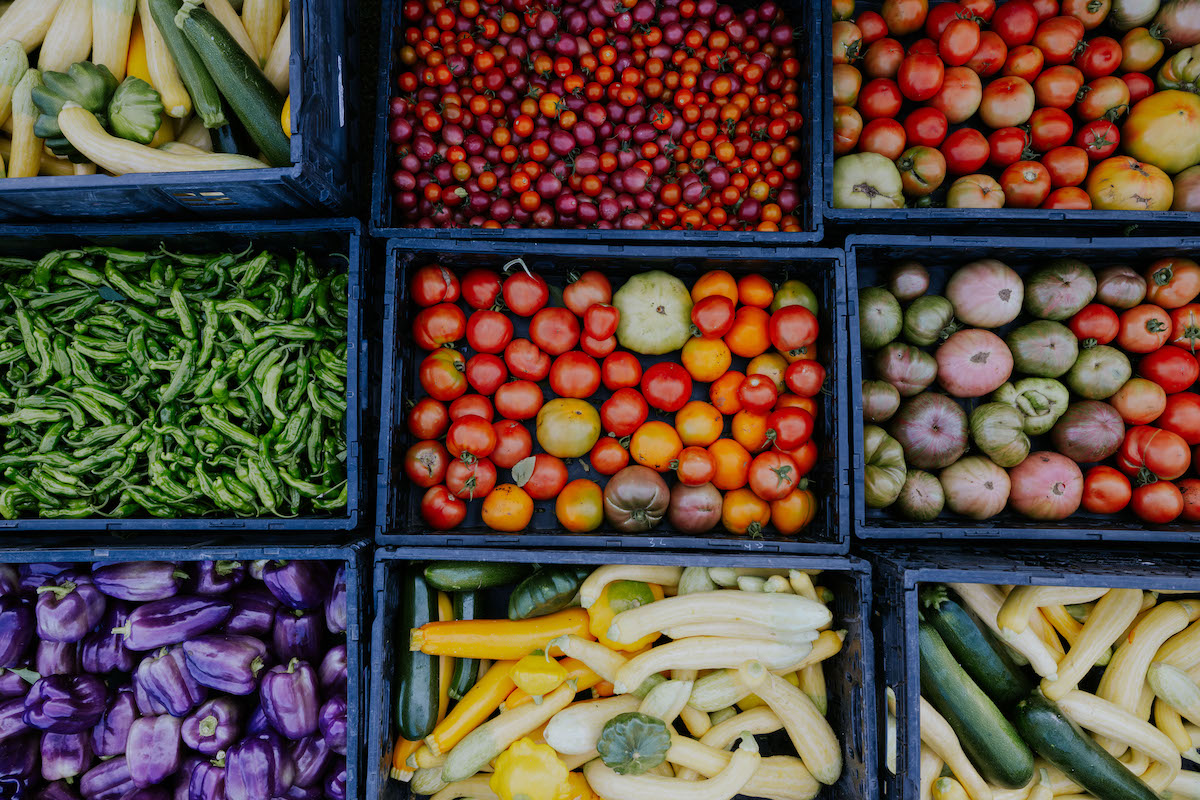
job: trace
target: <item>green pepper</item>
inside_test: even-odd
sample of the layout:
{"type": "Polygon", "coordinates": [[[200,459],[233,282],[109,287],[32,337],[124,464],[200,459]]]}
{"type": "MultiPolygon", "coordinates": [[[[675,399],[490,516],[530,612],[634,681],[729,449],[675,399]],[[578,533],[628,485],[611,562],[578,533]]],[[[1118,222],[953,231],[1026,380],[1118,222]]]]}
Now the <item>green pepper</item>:
{"type": "Polygon", "coordinates": [[[137,77],[129,76],[115,89],[108,107],[109,122],[112,132],[117,136],[145,145],[151,142],[160,126],[164,109],[159,93],[149,84],[137,77]]]}
{"type": "Polygon", "coordinates": [[[19,518],[19,513],[16,508],[16,504],[18,500],[26,496],[24,492],[19,486],[13,485],[9,485],[0,490],[0,515],[9,520],[13,520],[19,518]]]}
{"type": "Polygon", "coordinates": [[[297,340],[319,340],[325,337],[321,331],[311,327],[287,323],[262,326],[254,332],[254,339],[259,340],[274,337],[297,340]]]}
{"type": "Polygon", "coordinates": [[[210,406],[202,406],[200,410],[201,415],[207,424],[229,439],[239,444],[249,447],[257,447],[259,442],[257,437],[220,416],[210,406]]]}
{"type": "Polygon", "coordinates": [[[195,365],[193,357],[194,344],[191,340],[184,344],[184,349],[180,364],[173,374],[170,383],[160,392],[159,399],[160,403],[169,403],[181,392],[185,384],[191,380],[195,365]]]}
{"type": "Polygon", "coordinates": [[[175,279],[170,294],[170,303],[177,316],[183,335],[190,339],[195,339],[198,335],[195,321],[188,307],[182,292],[182,279],[175,279]]]}

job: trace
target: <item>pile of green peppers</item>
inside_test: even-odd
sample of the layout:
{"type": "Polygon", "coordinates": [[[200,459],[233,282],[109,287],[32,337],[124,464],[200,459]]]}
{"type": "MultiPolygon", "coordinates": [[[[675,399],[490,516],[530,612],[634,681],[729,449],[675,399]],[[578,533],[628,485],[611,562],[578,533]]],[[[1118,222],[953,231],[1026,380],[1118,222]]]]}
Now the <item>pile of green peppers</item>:
{"type": "Polygon", "coordinates": [[[98,246],[55,251],[38,260],[0,258],[0,516],[56,518],[112,517],[291,516],[337,512],[347,506],[346,456],[348,275],[344,258],[322,258],[320,265],[305,253],[174,254],[164,247],[150,253],[98,246]]]}

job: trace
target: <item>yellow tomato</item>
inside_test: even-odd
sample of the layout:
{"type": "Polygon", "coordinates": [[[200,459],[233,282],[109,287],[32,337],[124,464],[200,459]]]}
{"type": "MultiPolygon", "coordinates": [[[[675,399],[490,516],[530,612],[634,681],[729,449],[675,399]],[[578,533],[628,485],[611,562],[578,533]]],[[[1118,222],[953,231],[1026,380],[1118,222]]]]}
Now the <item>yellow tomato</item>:
{"type": "Polygon", "coordinates": [[[676,413],[674,422],[683,446],[699,446],[706,447],[720,438],[724,423],[722,414],[712,404],[702,401],[692,400],[676,413]]]}

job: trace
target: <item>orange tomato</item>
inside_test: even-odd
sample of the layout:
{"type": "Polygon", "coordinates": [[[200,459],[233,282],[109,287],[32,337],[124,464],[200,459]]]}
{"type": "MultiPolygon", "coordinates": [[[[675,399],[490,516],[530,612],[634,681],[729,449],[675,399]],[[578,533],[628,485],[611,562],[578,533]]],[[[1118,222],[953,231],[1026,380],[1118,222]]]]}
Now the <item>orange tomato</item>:
{"type": "Polygon", "coordinates": [[[569,531],[578,533],[592,531],[599,527],[604,519],[603,493],[601,487],[593,481],[586,479],[577,479],[567,484],[556,500],[556,515],[559,522],[569,531]]]}
{"type": "Polygon", "coordinates": [[[1144,378],[1136,377],[1126,382],[1108,401],[1120,415],[1123,421],[1129,425],[1148,425],[1161,416],[1166,407],[1166,393],[1162,386],[1144,378]]]}
{"type": "Polygon", "coordinates": [[[815,517],[816,511],[815,497],[812,492],[806,489],[795,489],[783,498],[770,503],[771,515],[771,522],[781,535],[794,535],[809,525],[815,517]]]}
{"type": "Polygon", "coordinates": [[[1177,257],[1160,259],[1152,264],[1144,271],[1147,287],[1146,302],[1168,309],[1178,308],[1192,302],[1200,293],[1200,265],[1190,259],[1177,257]]]}
{"type": "Polygon", "coordinates": [[[751,306],[743,306],[737,310],[733,325],[724,338],[731,351],[736,355],[747,358],[753,358],[765,352],[770,346],[768,326],[770,316],[764,309],[751,306]]]}
{"type": "Polygon", "coordinates": [[[813,417],[814,421],[817,419],[819,405],[814,398],[801,397],[793,394],[781,394],[777,401],[775,408],[795,407],[805,410],[813,417]]]}
{"type": "Polygon", "coordinates": [[[710,445],[708,449],[716,461],[716,472],[712,481],[715,487],[723,491],[729,491],[745,486],[747,482],[751,457],[748,451],[735,440],[722,438],[710,445]]]}
{"type": "Polygon", "coordinates": [[[771,521],[771,506],[747,488],[738,488],[726,493],[723,499],[722,512],[722,524],[730,532],[736,534],[745,534],[756,538],[761,536],[763,528],[771,521]]]}
{"type": "Polygon", "coordinates": [[[674,462],[674,468],[681,483],[690,486],[699,486],[711,481],[716,473],[717,467],[716,460],[706,448],[695,446],[684,447],[674,462]]]}
{"type": "Polygon", "coordinates": [[[635,462],[659,472],[669,471],[671,462],[676,459],[683,447],[679,434],[671,425],[660,421],[649,421],[640,426],[633,434],[630,444],[630,454],[635,462]]]}
{"type": "Polygon", "coordinates": [[[722,270],[713,270],[700,277],[693,286],[691,292],[693,302],[697,302],[703,298],[712,295],[721,295],[727,297],[736,304],[739,299],[738,284],[729,272],[722,270]]]}
{"type": "Polygon", "coordinates": [[[737,281],[738,299],[742,305],[755,307],[764,309],[769,307],[774,297],[774,290],[769,281],[759,274],[748,274],[737,281]]]}
{"type": "Polygon", "coordinates": [[[706,447],[720,438],[724,424],[723,416],[719,410],[712,405],[703,401],[692,400],[676,413],[674,423],[683,445],[706,447]]]}
{"type": "Polygon", "coordinates": [[[533,513],[533,500],[523,489],[513,484],[503,484],[498,486],[484,499],[482,509],[482,519],[489,528],[503,532],[521,532],[530,524],[533,513]]]}
{"type": "Polygon", "coordinates": [[[693,337],[687,341],[681,352],[681,360],[684,367],[694,380],[709,383],[715,381],[728,370],[732,362],[732,354],[723,339],[707,337],[693,337]]]}
{"type": "Polygon", "coordinates": [[[815,465],[818,455],[818,451],[816,443],[810,439],[810,440],[800,447],[788,453],[796,463],[797,467],[797,477],[802,478],[808,474],[815,465]]]}
{"type": "Polygon", "coordinates": [[[752,359],[747,366],[746,375],[758,374],[767,376],[775,380],[777,392],[782,395],[786,390],[784,375],[788,365],[787,360],[783,356],[777,353],[764,353],[752,359]]]}
{"type": "Polygon", "coordinates": [[[724,415],[731,416],[741,410],[741,403],[737,395],[737,391],[745,377],[743,373],[736,371],[731,371],[726,373],[711,384],[709,394],[711,403],[724,415]]]}
{"type": "Polygon", "coordinates": [[[767,426],[768,414],[759,414],[743,409],[734,415],[731,424],[731,434],[734,440],[752,453],[762,450],[767,444],[767,426]]]}

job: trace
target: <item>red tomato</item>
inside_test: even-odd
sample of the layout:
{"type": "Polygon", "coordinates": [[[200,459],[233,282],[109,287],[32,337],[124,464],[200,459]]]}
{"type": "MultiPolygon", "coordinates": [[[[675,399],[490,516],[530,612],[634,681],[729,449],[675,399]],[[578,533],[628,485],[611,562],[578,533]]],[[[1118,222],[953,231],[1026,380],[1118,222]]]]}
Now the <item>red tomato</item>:
{"type": "Polygon", "coordinates": [[[533,457],[535,459],[532,472],[528,480],[520,487],[534,500],[545,500],[556,498],[562,491],[568,481],[568,471],[564,462],[557,457],[542,452],[533,457]]]}
{"type": "Polygon", "coordinates": [[[1164,524],[1174,521],[1184,512],[1184,501],[1180,489],[1168,481],[1160,480],[1140,486],[1133,490],[1131,508],[1138,517],[1145,521],[1158,524],[1164,524]]]}
{"type": "Polygon", "coordinates": [[[894,118],[900,111],[903,100],[899,87],[896,81],[886,78],[877,78],[864,85],[860,92],[857,109],[865,121],[881,118],[894,118]]]}
{"type": "Polygon", "coordinates": [[[937,42],[928,38],[922,38],[912,43],[906,51],[906,55],[937,55],[937,42]]]}
{"type": "Polygon", "coordinates": [[[693,305],[691,316],[692,323],[702,335],[715,338],[724,336],[733,325],[735,308],[734,302],[724,295],[708,295],[693,305]]]}
{"type": "Polygon", "coordinates": [[[1094,120],[1084,125],[1075,135],[1074,144],[1084,150],[1091,161],[1098,161],[1106,159],[1115,152],[1120,140],[1119,132],[1115,124],[1107,120],[1094,120]]]}
{"type": "Polygon", "coordinates": [[[466,505],[461,499],[455,496],[444,486],[436,486],[427,490],[421,501],[420,510],[422,518],[432,528],[436,530],[449,530],[462,523],[466,515],[466,505]]]}
{"type": "Polygon", "coordinates": [[[1028,121],[1035,108],[1035,96],[1032,86],[1022,78],[1014,76],[1006,76],[993,81],[984,89],[980,109],[980,115],[984,123],[994,129],[1023,125],[1028,121]]]}
{"type": "Polygon", "coordinates": [[[1081,71],[1086,79],[1090,80],[1114,73],[1121,63],[1123,51],[1119,42],[1109,36],[1097,36],[1085,42],[1084,49],[1074,57],[1074,63],[1081,71]]]}
{"type": "Polygon", "coordinates": [[[461,290],[463,299],[474,309],[488,309],[493,307],[501,293],[502,284],[499,275],[492,270],[476,268],[471,270],[463,277],[461,290]]]}
{"type": "Polygon", "coordinates": [[[1163,481],[1169,481],[1181,477],[1191,464],[1191,454],[1184,439],[1176,433],[1151,426],[1137,426],[1129,429],[1118,453],[1117,465],[1127,475],[1135,476],[1140,474],[1153,476],[1163,481]]]}
{"type": "Polygon", "coordinates": [[[619,310],[612,305],[597,303],[588,308],[584,316],[584,330],[588,336],[598,340],[606,339],[615,335],[619,323],[620,315],[619,310]]]}
{"type": "Polygon", "coordinates": [[[419,487],[428,489],[439,484],[444,480],[450,457],[444,446],[436,440],[424,440],[414,444],[407,449],[404,460],[404,469],[406,477],[419,487]]]}
{"type": "Polygon", "coordinates": [[[876,41],[868,47],[862,63],[861,68],[865,76],[870,79],[883,78],[894,79],[905,56],[904,48],[893,38],[884,38],[876,41]]]}
{"type": "Polygon", "coordinates": [[[1164,411],[1155,421],[1158,426],[1181,436],[1188,445],[1193,446],[1200,445],[1200,395],[1190,392],[1182,392],[1168,395],[1164,411]]]}
{"type": "Polygon", "coordinates": [[[435,264],[419,268],[414,274],[410,286],[411,299],[423,308],[441,303],[455,303],[460,297],[460,284],[453,272],[439,265],[435,264]]]}
{"type": "Polygon", "coordinates": [[[1129,480],[1124,474],[1111,467],[1102,465],[1093,467],[1085,474],[1082,502],[1083,509],[1093,513],[1110,514],[1121,512],[1129,503],[1133,491],[1129,480]]]}
{"type": "Polygon", "coordinates": [[[642,368],[640,363],[633,354],[626,352],[615,352],[604,358],[602,366],[602,379],[605,387],[611,391],[623,388],[639,386],[642,375],[642,368]]]}
{"type": "Polygon", "coordinates": [[[1142,73],[1128,73],[1120,76],[1126,83],[1129,89],[1131,106],[1155,93],[1155,85],[1153,79],[1142,73]]]}
{"type": "Polygon", "coordinates": [[[532,437],[528,429],[520,421],[505,419],[493,423],[497,444],[490,457],[495,466],[510,469],[532,453],[532,437]]]}
{"type": "Polygon", "coordinates": [[[786,407],[773,410],[767,419],[768,439],[776,449],[787,452],[797,449],[809,440],[813,434],[814,421],[811,415],[805,410],[795,407],[786,407]]]}
{"type": "Polygon", "coordinates": [[[1019,127],[1006,127],[992,132],[988,137],[990,152],[988,163],[997,167],[1006,167],[1021,160],[1033,158],[1035,154],[1029,149],[1029,133],[1019,127]]]}
{"type": "Polygon", "coordinates": [[[659,362],[646,369],[641,380],[641,390],[646,400],[651,407],[664,412],[672,413],[679,410],[690,400],[692,391],[692,379],[686,370],[677,362],[659,362]]]}
{"type": "Polygon", "coordinates": [[[953,67],[946,70],[941,89],[928,103],[929,106],[942,112],[951,124],[963,123],[977,112],[982,96],[982,90],[979,76],[967,67],[953,67]]]}
{"type": "Polygon", "coordinates": [[[972,128],[961,128],[950,134],[942,144],[940,150],[946,160],[948,173],[959,175],[975,174],[987,162],[989,155],[989,147],[987,139],[978,131],[972,128]]]}
{"type": "Polygon", "coordinates": [[[502,292],[506,306],[513,313],[523,317],[529,317],[545,306],[549,298],[548,286],[541,276],[522,270],[511,275],[503,281],[502,292]]]}
{"type": "Polygon", "coordinates": [[[944,77],[944,66],[938,55],[910,54],[902,62],[898,71],[897,80],[901,93],[910,100],[920,102],[932,98],[941,87],[944,77]]]}
{"type": "Polygon", "coordinates": [[[1031,0],[1040,21],[1044,21],[1054,17],[1060,13],[1060,6],[1058,0],[1031,0]]]}
{"type": "Polygon", "coordinates": [[[955,19],[962,19],[968,16],[964,8],[956,3],[950,2],[944,2],[933,6],[925,18],[924,31],[927,37],[934,41],[939,41],[943,33],[955,19]]]}
{"type": "Polygon", "coordinates": [[[602,475],[614,475],[629,464],[630,456],[627,449],[613,436],[603,436],[598,439],[589,456],[592,466],[602,475]]]}
{"type": "Polygon", "coordinates": [[[564,305],[578,317],[584,316],[588,307],[597,303],[610,304],[612,299],[611,283],[605,274],[597,270],[590,270],[585,272],[567,286],[563,292],[564,305]]]}
{"type": "Polygon", "coordinates": [[[1172,394],[1185,391],[1192,387],[1200,375],[1200,364],[1193,355],[1183,348],[1169,344],[1144,356],[1138,366],[1138,374],[1160,385],[1167,394],[1172,394]]]}
{"type": "Polygon", "coordinates": [[[939,54],[946,66],[959,66],[967,64],[976,53],[980,45],[981,34],[978,24],[972,19],[952,19],[938,39],[939,45],[939,54]]]}
{"type": "Polygon", "coordinates": [[[1183,519],[1193,522],[1200,521],[1200,480],[1194,479],[1186,479],[1178,482],[1177,486],[1180,490],[1184,504],[1181,514],[1183,519]]]}
{"type": "Polygon", "coordinates": [[[1087,174],[1089,161],[1086,153],[1080,148],[1072,146],[1060,146],[1051,150],[1044,155],[1042,162],[1049,172],[1051,177],[1051,185],[1055,188],[1077,186],[1083,182],[1087,174]]]}
{"type": "Polygon", "coordinates": [[[1064,110],[1069,109],[1076,103],[1078,94],[1084,82],[1082,72],[1074,66],[1066,65],[1052,66],[1040,74],[1033,82],[1037,106],[1058,108],[1064,110]]]}
{"type": "Polygon", "coordinates": [[[1039,21],[1037,12],[1032,3],[1027,0],[1011,0],[998,5],[991,21],[991,27],[1009,48],[1031,42],[1037,30],[1039,21]]]}
{"type": "Polygon", "coordinates": [[[1007,58],[1008,47],[1000,36],[991,30],[981,32],[979,45],[971,59],[965,65],[982,77],[988,77],[1001,70],[1007,58]]]}
{"type": "Polygon", "coordinates": [[[647,420],[649,408],[645,398],[637,390],[626,387],[619,389],[601,405],[600,414],[604,429],[620,437],[629,436],[647,420]]]}
{"type": "Polygon", "coordinates": [[[584,353],[594,358],[601,359],[606,357],[615,351],[617,342],[615,336],[611,336],[604,339],[594,339],[586,334],[583,334],[580,338],[580,347],[584,353]]]}
{"type": "Polygon", "coordinates": [[[435,439],[441,437],[448,428],[450,421],[446,406],[442,403],[430,397],[420,398],[407,414],[407,426],[410,433],[414,436],[421,439],[435,439]]]}
{"type": "Polygon", "coordinates": [[[1007,167],[1001,175],[1000,183],[1005,195],[1006,207],[1019,208],[1035,208],[1041,205],[1050,192],[1051,182],[1048,170],[1041,163],[1034,161],[1021,161],[1007,167]]]}
{"type": "Polygon", "coordinates": [[[446,476],[446,488],[456,496],[468,500],[479,499],[487,496],[495,488],[497,475],[495,463],[488,458],[463,460],[457,459],[450,463],[446,476]]]}
{"type": "Polygon", "coordinates": [[[1115,311],[1109,307],[1098,303],[1093,303],[1086,306],[1074,315],[1068,322],[1068,327],[1085,346],[1104,345],[1108,344],[1115,339],[1119,331],[1119,319],[1115,311]]]}
{"type": "MultiPolygon", "coordinates": [[[[1030,118],[1031,138],[1033,149],[1038,152],[1043,153],[1066,144],[1070,141],[1073,130],[1073,123],[1069,114],[1058,108],[1041,108],[1034,111],[1030,118]]],[[[1086,162],[1086,153],[1084,157],[1086,162]]]]}
{"type": "Polygon", "coordinates": [[[466,319],[464,313],[458,306],[451,303],[442,303],[419,311],[412,324],[414,342],[424,350],[435,350],[443,345],[457,341],[463,337],[466,329],[466,319]]]}
{"type": "Polygon", "coordinates": [[[549,307],[538,310],[534,315],[529,326],[529,338],[542,350],[552,356],[560,355],[574,348],[578,343],[580,331],[577,317],[566,308],[549,307]]]}
{"type": "Polygon", "coordinates": [[[903,126],[894,119],[886,118],[872,120],[865,126],[859,139],[859,151],[878,153],[894,161],[903,153],[906,143],[906,134],[903,126]]]}
{"type": "Polygon", "coordinates": [[[928,0],[884,0],[881,11],[889,31],[899,37],[907,36],[920,30],[925,22],[928,11],[928,0]]]}
{"type": "Polygon", "coordinates": [[[915,110],[906,117],[904,127],[907,143],[913,145],[923,145],[933,147],[939,146],[945,138],[948,130],[948,122],[945,114],[938,109],[926,106],[915,110]]]}
{"type": "Polygon", "coordinates": [[[996,10],[996,4],[995,0],[959,0],[959,5],[961,6],[973,16],[983,20],[984,23],[990,23],[996,10]]]}
{"type": "Polygon", "coordinates": [[[452,422],[447,434],[446,447],[450,455],[457,458],[465,453],[476,458],[484,458],[490,455],[496,444],[495,432],[489,420],[475,415],[469,415],[452,422]]]}
{"type": "Polygon", "coordinates": [[[1065,16],[1056,16],[1040,22],[1032,42],[1042,50],[1046,63],[1051,65],[1066,64],[1071,62],[1083,38],[1085,30],[1082,22],[1075,17],[1065,16]]]}
{"type": "Polygon", "coordinates": [[[1088,210],[1092,208],[1090,197],[1087,192],[1078,187],[1062,187],[1052,191],[1041,207],[1047,209],[1079,210],[1088,210]]]}
{"type": "Polygon", "coordinates": [[[1104,76],[1093,80],[1084,87],[1074,109],[1075,114],[1083,121],[1089,121],[1123,115],[1128,109],[1130,101],[1129,86],[1117,76],[1104,76]]]}
{"type": "Polygon", "coordinates": [[[549,380],[552,391],[561,397],[584,399],[589,397],[597,391],[601,383],[601,370],[595,359],[583,352],[571,351],[559,355],[554,361],[549,373],[549,380]]]}
{"type": "Polygon", "coordinates": [[[504,351],[504,360],[513,376],[518,378],[539,381],[545,379],[549,372],[551,360],[549,355],[544,352],[529,340],[521,338],[510,342],[504,351]]]}
{"type": "Polygon", "coordinates": [[[460,352],[447,348],[439,348],[425,357],[419,369],[419,382],[429,396],[437,400],[448,402],[466,393],[467,381],[465,374],[465,362],[460,352]]]}
{"type": "Polygon", "coordinates": [[[1127,352],[1142,354],[1149,353],[1161,347],[1170,339],[1172,331],[1171,319],[1167,312],[1159,307],[1151,304],[1143,304],[1125,311],[1120,316],[1120,329],[1117,340],[1118,346],[1127,352]]]}
{"type": "Polygon", "coordinates": [[[478,394],[468,394],[458,398],[449,405],[449,415],[452,422],[460,419],[465,416],[472,415],[479,416],[491,422],[494,416],[494,410],[491,402],[485,397],[478,394]]]}
{"type": "Polygon", "coordinates": [[[466,335],[469,346],[478,353],[501,353],[513,337],[513,326],[511,320],[505,314],[488,309],[474,311],[466,324],[466,335]]]}
{"type": "Polygon", "coordinates": [[[1037,77],[1042,70],[1044,59],[1043,55],[1037,47],[1027,44],[1017,46],[1009,51],[1002,71],[1002,75],[1020,77],[1031,82],[1037,77]]]}
{"type": "Polygon", "coordinates": [[[768,325],[769,336],[773,346],[783,354],[797,356],[802,355],[802,349],[811,345],[816,341],[819,331],[819,324],[815,316],[805,306],[793,305],[780,308],[771,315],[768,325]]]}
{"type": "Polygon", "coordinates": [[[1195,355],[1200,344],[1200,303],[1190,303],[1174,309],[1170,313],[1172,324],[1171,342],[1186,349],[1195,355]]]}
{"type": "Polygon", "coordinates": [[[744,409],[757,414],[766,414],[775,404],[778,396],[777,387],[774,379],[768,376],[759,374],[746,375],[738,386],[737,396],[744,409]]]}
{"type": "Polygon", "coordinates": [[[825,379],[825,368],[818,362],[811,359],[802,359],[789,364],[784,374],[784,382],[787,389],[797,395],[803,397],[814,397],[819,394],[825,379]]]}
{"type": "Polygon", "coordinates": [[[534,418],[542,407],[544,398],[541,389],[536,382],[526,380],[518,380],[503,384],[496,392],[493,400],[497,413],[509,420],[526,420],[534,418]]]}
{"type": "Polygon", "coordinates": [[[887,24],[881,15],[873,11],[864,11],[855,18],[854,24],[858,27],[864,44],[869,45],[887,36],[888,32],[887,24]]]}
{"type": "Polygon", "coordinates": [[[835,64],[848,64],[857,60],[860,56],[864,45],[860,29],[853,22],[842,20],[834,22],[832,29],[833,41],[833,58],[835,64]]]}
{"type": "Polygon", "coordinates": [[[846,106],[835,106],[833,125],[834,151],[835,155],[844,155],[853,151],[857,145],[863,125],[861,116],[856,109],[846,106]]]}

